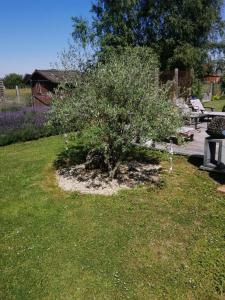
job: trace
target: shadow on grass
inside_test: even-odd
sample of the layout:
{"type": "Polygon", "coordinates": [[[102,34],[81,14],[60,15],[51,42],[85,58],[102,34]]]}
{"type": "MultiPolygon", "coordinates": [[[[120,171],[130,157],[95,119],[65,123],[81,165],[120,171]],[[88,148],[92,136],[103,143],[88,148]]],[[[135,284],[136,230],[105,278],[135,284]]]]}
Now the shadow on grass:
{"type": "Polygon", "coordinates": [[[225,174],[216,173],[214,172],[210,172],[210,174],[209,174],[212,179],[220,184],[225,184],[225,174]]]}
{"type": "Polygon", "coordinates": [[[199,155],[193,155],[188,158],[188,162],[197,167],[200,168],[200,167],[203,163],[203,157],[199,155]]]}
{"type": "Polygon", "coordinates": [[[88,152],[90,149],[87,145],[83,144],[85,145],[76,145],[71,147],[67,150],[64,150],[60,153],[58,155],[56,159],[53,164],[53,166],[57,169],[74,165],[82,163],[84,163],[88,152]]]}
{"type": "Polygon", "coordinates": [[[130,161],[134,160],[141,163],[145,163],[159,165],[162,157],[160,152],[152,151],[144,147],[138,146],[131,146],[130,150],[127,152],[126,157],[126,161],[130,161]]]}
{"type": "MultiPolygon", "coordinates": [[[[212,179],[220,184],[225,184],[225,174],[215,172],[211,171],[210,173],[209,171],[209,175],[212,179]]],[[[194,155],[189,157],[188,162],[197,167],[200,168],[201,165],[203,165],[203,157],[201,156],[194,155]]],[[[202,172],[206,172],[208,171],[204,171],[202,172]]]]}
{"type": "MultiPolygon", "coordinates": [[[[85,163],[87,156],[89,152],[94,147],[88,144],[83,143],[85,144],[79,144],[71,146],[67,150],[63,150],[62,152],[58,154],[56,159],[53,164],[53,166],[57,169],[72,166],[79,164],[85,163]]],[[[129,162],[134,160],[138,162],[143,163],[158,165],[160,164],[161,154],[153,151],[151,151],[143,147],[141,147],[131,146],[129,150],[127,152],[125,161],[129,162]]]]}

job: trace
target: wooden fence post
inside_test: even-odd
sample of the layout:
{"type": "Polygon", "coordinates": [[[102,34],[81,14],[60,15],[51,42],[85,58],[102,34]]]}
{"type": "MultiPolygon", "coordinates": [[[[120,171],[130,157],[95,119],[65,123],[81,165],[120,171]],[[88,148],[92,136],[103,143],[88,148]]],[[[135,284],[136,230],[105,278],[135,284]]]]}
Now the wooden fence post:
{"type": "Polygon", "coordinates": [[[18,86],[16,84],[16,95],[18,103],[20,103],[20,94],[18,86]]]}
{"type": "Polygon", "coordinates": [[[0,100],[4,100],[5,96],[5,90],[4,85],[2,79],[0,82],[0,100]]]}

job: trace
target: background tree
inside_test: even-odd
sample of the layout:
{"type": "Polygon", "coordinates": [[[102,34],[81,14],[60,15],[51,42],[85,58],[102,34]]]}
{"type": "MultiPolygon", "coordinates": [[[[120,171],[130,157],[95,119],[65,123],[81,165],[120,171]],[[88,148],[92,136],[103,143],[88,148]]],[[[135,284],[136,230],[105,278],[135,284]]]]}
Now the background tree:
{"type": "Polygon", "coordinates": [[[224,74],[221,80],[221,90],[223,95],[225,95],[225,74],[224,74]]]}
{"type": "Polygon", "coordinates": [[[144,140],[154,139],[155,140],[162,140],[175,132],[180,123],[178,114],[174,108],[172,103],[168,98],[168,89],[164,85],[161,89],[156,86],[155,75],[155,70],[158,66],[158,61],[156,56],[150,48],[144,47],[139,47],[129,48],[125,47],[122,54],[112,50],[104,62],[100,61],[94,66],[89,64],[85,73],[72,84],[77,87],[71,90],[67,99],[57,99],[53,102],[52,109],[52,122],[65,130],[76,131],[81,131],[86,128],[93,133],[92,144],[94,148],[98,147],[104,153],[103,158],[110,176],[114,177],[117,169],[120,164],[125,158],[127,153],[137,136],[144,140]]]}
{"type": "Polygon", "coordinates": [[[225,56],[221,55],[213,59],[210,57],[206,64],[204,66],[204,72],[207,76],[208,75],[216,73],[220,75],[225,74],[225,56]]]}
{"type": "Polygon", "coordinates": [[[196,70],[201,70],[202,63],[207,56],[209,51],[217,50],[221,51],[225,49],[225,43],[221,39],[224,33],[224,22],[221,16],[221,11],[223,4],[223,0],[184,0],[180,1],[174,0],[169,1],[161,0],[125,0],[121,1],[107,0],[97,0],[92,6],[92,11],[94,15],[92,24],[88,27],[88,23],[84,19],[74,18],[73,22],[74,29],[73,36],[76,40],[80,40],[84,44],[87,42],[95,43],[99,48],[100,52],[108,51],[111,48],[130,46],[150,46],[158,53],[162,69],[178,67],[182,69],[192,67],[196,70]]]}
{"type": "Polygon", "coordinates": [[[24,87],[25,85],[23,81],[23,76],[19,74],[13,73],[6,75],[3,80],[4,84],[6,88],[12,89],[16,87],[16,85],[19,87],[24,87]]]}

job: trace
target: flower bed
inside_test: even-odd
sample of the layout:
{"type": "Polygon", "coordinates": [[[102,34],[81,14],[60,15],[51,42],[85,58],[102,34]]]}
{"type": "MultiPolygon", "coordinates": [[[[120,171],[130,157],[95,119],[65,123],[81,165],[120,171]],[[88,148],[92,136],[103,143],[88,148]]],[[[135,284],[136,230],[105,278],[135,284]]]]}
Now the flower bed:
{"type": "Polygon", "coordinates": [[[14,111],[0,112],[0,145],[5,145],[16,142],[29,140],[36,139],[40,137],[47,136],[51,134],[50,129],[46,125],[48,117],[48,107],[35,107],[37,108],[29,107],[25,107],[20,110],[14,111]]]}

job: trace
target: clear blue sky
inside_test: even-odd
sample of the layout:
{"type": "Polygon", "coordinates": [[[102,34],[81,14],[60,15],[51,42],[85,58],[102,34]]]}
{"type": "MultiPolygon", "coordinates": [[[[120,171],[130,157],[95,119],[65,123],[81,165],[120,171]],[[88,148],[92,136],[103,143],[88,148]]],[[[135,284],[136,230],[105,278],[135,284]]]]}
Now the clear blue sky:
{"type": "Polygon", "coordinates": [[[11,72],[14,72],[23,74],[32,72],[36,68],[42,69],[49,68],[51,63],[57,62],[57,53],[67,46],[68,41],[71,37],[72,27],[71,16],[82,16],[90,18],[91,0],[0,0],[0,77],[11,72]]]}
{"type": "Polygon", "coordinates": [[[49,68],[51,63],[57,62],[57,53],[67,46],[69,38],[71,38],[72,26],[71,16],[84,16],[90,19],[91,0],[4,0],[0,0],[0,77],[11,72],[14,72],[23,74],[31,72],[36,68],[41,69],[49,68]]]}

